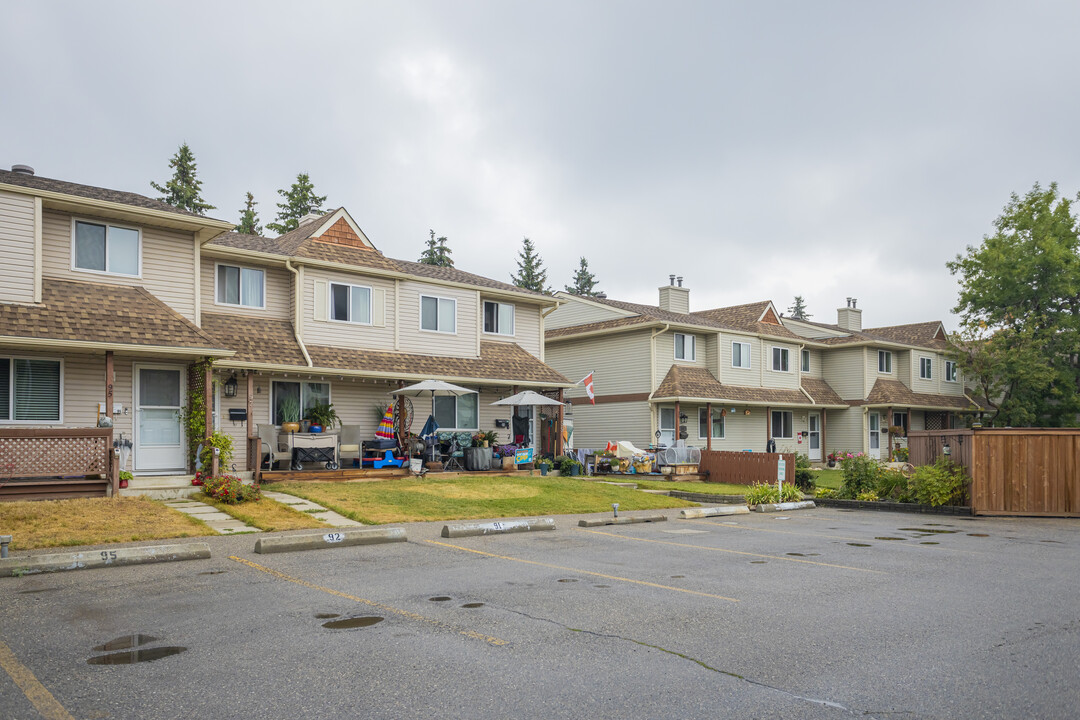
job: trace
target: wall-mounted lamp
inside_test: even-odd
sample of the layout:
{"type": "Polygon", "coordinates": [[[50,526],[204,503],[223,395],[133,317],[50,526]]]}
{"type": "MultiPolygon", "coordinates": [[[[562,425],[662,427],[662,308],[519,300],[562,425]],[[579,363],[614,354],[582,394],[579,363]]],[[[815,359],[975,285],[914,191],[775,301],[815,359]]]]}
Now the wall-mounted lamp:
{"type": "Polygon", "coordinates": [[[685,423],[688,421],[689,417],[686,413],[680,413],[680,422],[685,423]]]}
{"type": "Polygon", "coordinates": [[[236,397],[237,392],[238,382],[235,374],[233,374],[223,385],[224,396],[230,398],[236,397]]]}
{"type": "Polygon", "coordinates": [[[748,408],[744,410],[744,415],[748,416],[751,414],[751,410],[748,408]]]}
{"type": "Polygon", "coordinates": [[[951,455],[951,448],[947,440],[946,436],[942,435],[940,438],[943,444],[942,451],[943,455],[947,457],[951,455]]]}

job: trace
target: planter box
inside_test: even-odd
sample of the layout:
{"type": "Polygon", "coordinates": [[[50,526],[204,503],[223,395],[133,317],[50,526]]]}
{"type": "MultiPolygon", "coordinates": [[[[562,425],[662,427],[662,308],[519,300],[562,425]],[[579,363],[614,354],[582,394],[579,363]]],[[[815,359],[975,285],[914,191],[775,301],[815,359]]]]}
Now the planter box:
{"type": "Polygon", "coordinates": [[[680,465],[669,466],[673,468],[672,474],[676,475],[697,474],[699,466],[696,464],[678,464],[680,465]]]}
{"type": "Polygon", "coordinates": [[[513,456],[509,456],[507,457],[503,457],[501,466],[504,471],[511,471],[516,469],[513,456]]]}
{"type": "Polygon", "coordinates": [[[973,515],[972,507],[964,506],[933,506],[911,503],[900,503],[888,501],[863,501],[832,498],[812,498],[818,506],[900,512],[965,516],[973,515]]]}

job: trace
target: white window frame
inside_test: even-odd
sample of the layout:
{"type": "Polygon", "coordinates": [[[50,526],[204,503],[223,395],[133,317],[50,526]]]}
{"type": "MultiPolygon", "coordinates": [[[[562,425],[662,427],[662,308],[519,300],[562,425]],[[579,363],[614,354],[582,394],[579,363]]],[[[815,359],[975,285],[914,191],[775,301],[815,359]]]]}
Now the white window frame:
{"type": "MultiPolygon", "coordinates": [[[[794,439],[794,422],[793,411],[781,411],[773,410],[770,414],[770,424],[771,438],[775,440],[787,440],[794,439]],[[790,435],[781,435],[775,434],[775,419],[778,414],[782,416],[787,416],[788,422],[790,435]]],[[[784,422],[784,418],[781,416],[781,430],[783,430],[784,422]]]]}
{"type": "Polygon", "coordinates": [[[0,359],[5,359],[9,361],[9,377],[8,419],[0,419],[0,425],[32,424],[37,425],[58,425],[63,423],[64,413],[64,396],[65,364],[63,358],[13,355],[0,355],[0,359]],[[27,420],[14,418],[15,408],[15,360],[25,360],[55,362],[59,363],[59,391],[58,420],[41,420],[35,419],[27,420]]]}
{"type": "Polygon", "coordinates": [[[725,439],[726,433],[726,418],[723,414],[721,409],[713,408],[712,411],[713,418],[707,419],[703,417],[706,413],[707,407],[698,407],[698,440],[708,440],[708,436],[701,434],[701,426],[703,421],[707,422],[707,429],[711,434],[713,427],[712,419],[719,418],[720,422],[720,435],[712,435],[712,440],[721,440],[725,439]]]}
{"type": "Polygon", "coordinates": [[[516,322],[516,308],[514,304],[510,303],[503,303],[491,300],[483,300],[482,307],[481,321],[482,325],[481,330],[483,334],[507,337],[513,337],[515,334],[516,322]],[[497,329],[489,332],[486,328],[486,306],[490,304],[496,306],[495,318],[497,329]],[[510,328],[509,332],[503,332],[499,324],[499,319],[501,316],[501,309],[504,307],[510,307],[510,328]]]}
{"type": "Polygon", "coordinates": [[[955,361],[945,360],[944,381],[947,382],[956,383],[959,381],[958,366],[955,361]]]}
{"type": "Polygon", "coordinates": [[[801,349],[801,360],[800,371],[804,373],[810,373],[810,351],[806,349],[801,349]]]}
{"type": "Polygon", "coordinates": [[[374,289],[368,286],[332,281],[327,281],[327,320],[331,322],[370,326],[373,325],[373,317],[374,289]],[[367,321],[360,321],[352,319],[352,294],[354,289],[358,289],[367,290],[369,299],[368,304],[368,317],[367,321]],[[334,286],[339,286],[346,287],[349,292],[349,299],[348,303],[349,313],[349,319],[345,320],[337,319],[333,317],[334,312],[333,291],[334,286]]]}
{"type": "Polygon", "coordinates": [[[772,372],[777,372],[790,373],[790,349],[782,346],[770,346],[770,366],[772,372]],[[786,368],[781,367],[777,367],[778,363],[778,358],[777,351],[779,351],[780,366],[786,365],[786,368]]]}
{"type": "Polygon", "coordinates": [[[751,345],[749,342],[737,341],[732,341],[731,363],[733,368],[744,369],[752,369],[752,364],[751,345]],[[745,356],[746,364],[735,365],[735,354],[734,349],[736,344],[744,347],[740,354],[745,356]]]}
{"type": "Polygon", "coordinates": [[[327,403],[333,404],[332,387],[332,383],[327,380],[314,381],[305,379],[272,378],[270,385],[270,420],[271,424],[280,425],[275,416],[276,410],[276,397],[274,385],[278,383],[299,384],[300,388],[300,398],[301,408],[300,412],[301,414],[300,421],[304,419],[305,412],[304,393],[305,384],[323,384],[327,385],[327,403]]]}
{"type": "Polygon", "coordinates": [[[908,411],[896,411],[894,410],[890,419],[891,421],[890,427],[902,427],[904,430],[904,436],[906,437],[909,427],[910,418],[908,411]],[[902,422],[898,423],[896,421],[898,416],[902,416],[902,422]]]}
{"type": "Polygon", "coordinates": [[[883,374],[892,374],[892,357],[893,353],[888,350],[878,350],[878,373],[883,374]],[[882,368],[884,364],[885,369],[882,368]]]}
{"type": "Polygon", "coordinates": [[[133,278],[142,278],[143,244],[143,235],[140,227],[124,225],[98,219],[72,216],[70,228],[70,268],[74,272],[133,278]],[[79,222],[86,224],[106,227],[105,238],[105,258],[106,270],[101,270],[77,267],[76,262],[77,255],[76,244],[76,227],[79,222]],[[138,272],[134,275],[109,270],[109,232],[110,227],[137,232],[138,238],[138,272]]]}
{"type": "Polygon", "coordinates": [[[216,262],[214,268],[214,304],[220,306],[262,310],[266,309],[267,278],[266,269],[242,265],[222,262],[216,262]],[[219,275],[221,266],[237,268],[239,271],[239,295],[242,301],[243,295],[243,270],[256,271],[262,273],[263,278],[262,289],[262,294],[260,300],[261,304],[257,306],[251,305],[246,305],[241,302],[235,303],[223,302],[219,300],[219,275]]]}
{"type": "MultiPolygon", "coordinates": [[[[439,426],[439,432],[465,432],[470,431],[475,432],[479,430],[480,414],[479,393],[471,394],[460,396],[439,396],[440,402],[445,402],[447,397],[454,399],[454,416],[455,426],[451,427],[439,426]],[[476,398],[476,411],[477,425],[474,427],[459,427],[458,423],[460,419],[459,413],[458,400],[462,397],[472,397],[476,398]]],[[[433,403],[432,410],[433,417],[435,411],[433,403]]]]}
{"type": "Polygon", "coordinates": [[[924,356],[919,356],[920,365],[919,378],[925,380],[933,380],[933,372],[932,368],[933,364],[933,358],[924,356]]]}
{"type": "Polygon", "coordinates": [[[685,333],[673,333],[673,351],[675,359],[690,362],[696,362],[696,335],[685,333]],[[683,357],[679,357],[678,350],[679,344],[677,339],[681,336],[683,339],[683,357]],[[687,340],[689,340],[689,357],[686,357],[687,340]]]}
{"type": "Polygon", "coordinates": [[[457,331],[456,310],[457,302],[456,298],[426,294],[420,294],[418,302],[418,324],[420,332],[428,332],[449,335],[456,335],[457,331]],[[434,330],[423,327],[423,302],[425,298],[437,300],[439,304],[437,307],[436,319],[437,325],[441,314],[438,309],[442,302],[450,302],[454,304],[454,330],[450,331],[439,329],[434,330]]]}

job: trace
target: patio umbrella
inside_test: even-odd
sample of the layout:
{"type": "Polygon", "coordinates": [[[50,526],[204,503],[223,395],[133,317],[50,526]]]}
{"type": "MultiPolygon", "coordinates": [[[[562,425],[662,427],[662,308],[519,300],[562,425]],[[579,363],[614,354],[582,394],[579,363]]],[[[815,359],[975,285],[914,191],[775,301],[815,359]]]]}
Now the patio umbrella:
{"type": "Polygon", "coordinates": [[[434,397],[439,396],[459,396],[476,393],[477,391],[442,381],[434,380],[427,380],[392,391],[389,394],[400,395],[405,395],[413,397],[419,397],[430,394],[432,398],[432,417],[434,413],[434,397]]]}
{"type": "Polygon", "coordinates": [[[375,434],[377,438],[388,439],[393,440],[395,437],[393,419],[393,406],[391,404],[386,411],[377,429],[375,434]]]}
{"type": "MultiPolygon", "coordinates": [[[[562,402],[545,396],[530,390],[526,390],[492,403],[490,405],[509,406],[563,406],[562,402]]],[[[511,439],[513,441],[513,432],[511,439]]]]}

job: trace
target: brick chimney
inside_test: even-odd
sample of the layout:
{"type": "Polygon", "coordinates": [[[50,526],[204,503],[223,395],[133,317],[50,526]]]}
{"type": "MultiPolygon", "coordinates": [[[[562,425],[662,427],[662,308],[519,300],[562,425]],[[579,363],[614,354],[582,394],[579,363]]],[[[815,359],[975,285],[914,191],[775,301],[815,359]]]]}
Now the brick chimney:
{"type": "Polygon", "coordinates": [[[847,307],[837,309],[838,318],[837,325],[846,330],[858,332],[862,330],[861,309],[856,308],[857,298],[847,297],[847,307]]]}
{"type": "Polygon", "coordinates": [[[689,289],[683,286],[683,277],[677,277],[674,275],[669,275],[669,286],[661,286],[659,289],[659,307],[664,310],[679,313],[689,313],[689,289]]]}

